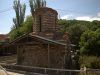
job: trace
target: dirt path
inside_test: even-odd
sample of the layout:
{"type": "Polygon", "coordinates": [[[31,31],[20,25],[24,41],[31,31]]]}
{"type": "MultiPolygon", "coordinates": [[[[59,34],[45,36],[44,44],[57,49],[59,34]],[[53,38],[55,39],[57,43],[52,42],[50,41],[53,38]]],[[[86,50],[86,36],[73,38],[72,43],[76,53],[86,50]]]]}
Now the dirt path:
{"type": "Polygon", "coordinates": [[[23,74],[19,73],[12,72],[8,72],[9,75],[42,75],[44,74],[34,73],[30,73],[28,72],[23,74]]]}
{"type": "MultiPolygon", "coordinates": [[[[15,64],[16,62],[16,55],[11,55],[13,56],[0,56],[0,63],[3,64],[15,64]]],[[[16,72],[11,71],[7,71],[8,74],[11,75],[41,75],[43,74],[34,73],[26,72],[22,72],[20,73],[16,71],[16,72]]],[[[7,75],[1,68],[0,73],[0,75],[7,75]]]]}
{"type": "Polygon", "coordinates": [[[8,72],[9,75],[26,75],[24,74],[16,73],[12,72],[8,72]]]}
{"type": "Polygon", "coordinates": [[[2,70],[0,70],[0,75],[39,75],[38,74],[26,73],[22,73],[10,72],[6,71],[8,72],[6,73],[2,70]],[[9,74],[7,74],[7,73],[8,73],[9,74]]]}

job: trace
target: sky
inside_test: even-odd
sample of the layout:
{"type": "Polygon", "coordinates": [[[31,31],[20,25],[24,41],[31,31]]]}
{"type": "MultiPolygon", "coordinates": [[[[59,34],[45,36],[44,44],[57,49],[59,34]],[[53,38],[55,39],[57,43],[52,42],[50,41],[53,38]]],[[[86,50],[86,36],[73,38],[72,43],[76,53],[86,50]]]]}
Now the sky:
{"type": "MultiPolygon", "coordinates": [[[[47,4],[47,7],[53,8],[53,9],[57,10],[59,15],[58,14],[58,18],[70,20],[69,19],[83,20],[90,21],[96,20],[100,20],[100,0],[46,0],[47,4]]],[[[0,34],[6,34],[10,32],[8,31],[10,31],[13,24],[12,18],[13,19],[15,17],[15,13],[13,7],[13,1],[15,0],[0,0],[0,34]]],[[[30,12],[30,8],[29,5],[28,0],[20,0],[22,4],[25,3],[26,5],[26,16],[31,14],[30,12]]]]}

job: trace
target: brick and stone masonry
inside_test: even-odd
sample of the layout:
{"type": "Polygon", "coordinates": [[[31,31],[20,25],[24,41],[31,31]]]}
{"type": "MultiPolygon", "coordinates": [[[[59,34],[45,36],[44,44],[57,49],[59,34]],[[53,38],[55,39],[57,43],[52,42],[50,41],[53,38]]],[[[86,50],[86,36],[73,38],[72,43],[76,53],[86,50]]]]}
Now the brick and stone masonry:
{"type": "Polygon", "coordinates": [[[45,7],[44,8],[40,8],[35,10],[34,15],[34,17],[33,32],[21,37],[20,37],[13,42],[13,44],[17,46],[17,55],[18,53],[17,60],[17,64],[20,65],[31,66],[36,67],[40,67],[57,68],[64,68],[65,64],[65,56],[66,52],[70,52],[65,50],[68,49],[68,46],[66,49],[66,44],[63,42],[59,42],[62,41],[62,40],[64,41],[66,40],[63,40],[63,35],[57,32],[58,28],[58,25],[56,24],[57,20],[57,15],[58,15],[57,11],[51,8],[45,7]]]}

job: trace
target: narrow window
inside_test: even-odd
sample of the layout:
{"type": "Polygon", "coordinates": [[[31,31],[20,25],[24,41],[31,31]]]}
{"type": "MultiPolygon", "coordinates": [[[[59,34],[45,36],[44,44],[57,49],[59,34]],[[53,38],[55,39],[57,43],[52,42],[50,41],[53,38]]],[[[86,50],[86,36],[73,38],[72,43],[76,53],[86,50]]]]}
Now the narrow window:
{"type": "Polygon", "coordinates": [[[41,33],[42,29],[41,30],[42,25],[41,16],[39,16],[39,30],[41,33]]]}

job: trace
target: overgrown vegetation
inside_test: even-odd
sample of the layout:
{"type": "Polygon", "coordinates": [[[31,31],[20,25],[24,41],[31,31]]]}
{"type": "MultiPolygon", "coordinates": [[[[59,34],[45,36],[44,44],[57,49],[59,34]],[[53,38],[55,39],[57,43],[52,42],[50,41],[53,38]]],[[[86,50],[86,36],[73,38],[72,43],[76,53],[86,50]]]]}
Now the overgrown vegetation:
{"type": "Polygon", "coordinates": [[[13,24],[14,22],[13,29],[15,29],[19,28],[24,21],[25,15],[26,5],[24,3],[23,6],[20,2],[20,0],[14,0],[14,6],[13,7],[15,11],[16,16],[17,17],[13,18],[13,24]]]}
{"type": "Polygon", "coordinates": [[[100,69],[100,57],[94,56],[87,56],[83,55],[85,56],[80,56],[80,61],[79,59],[80,63],[81,68],[82,67],[86,66],[88,68],[100,69]]]}
{"type": "Polygon", "coordinates": [[[13,40],[22,35],[26,33],[28,33],[32,32],[33,28],[34,27],[32,27],[34,22],[34,18],[32,17],[34,17],[34,13],[35,9],[43,7],[46,7],[46,1],[44,0],[29,0],[29,3],[31,11],[31,15],[25,18],[27,19],[24,21],[25,11],[26,7],[25,3],[24,5],[20,4],[20,0],[14,0],[14,7],[13,5],[16,14],[16,18],[13,18],[14,25],[13,26],[9,34],[10,38],[10,40],[13,40]]]}
{"type": "Polygon", "coordinates": [[[12,29],[10,33],[9,32],[10,40],[13,40],[22,35],[28,33],[32,32],[33,28],[33,21],[32,16],[27,16],[25,21],[22,23],[20,27],[16,29],[12,29]]]}
{"type": "Polygon", "coordinates": [[[34,18],[34,13],[35,9],[43,7],[46,7],[46,1],[44,0],[29,0],[30,7],[31,9],[31,13],[34,18]]]}
{"type": "Polygon", "coordinates": [[[81,37],[80,44],[80,52],[83,56],[83,53],[85,55],[89,55],[100,56],[100,29],[95,30],[97,31],[90,31],[92,30],[86,31],[84,32],[81,37]]]}
{"type": "Polygon", "coordinates": [[[78,62],[81,62],[80,65],[82,67],[81,65],[83,65],[89,68],[100,68],[100,21],[94,21],[92,22],[86,21],[70,20],[59,20],[58,23],[60,26],[60,31],[64,33],[65,32],[69,32],[70,36],[71,43],[76,45],[76,47],[79,51],[80,49],[80,57],[83,57],[83,59],[79,58],[82,59],[78,62]]]}

